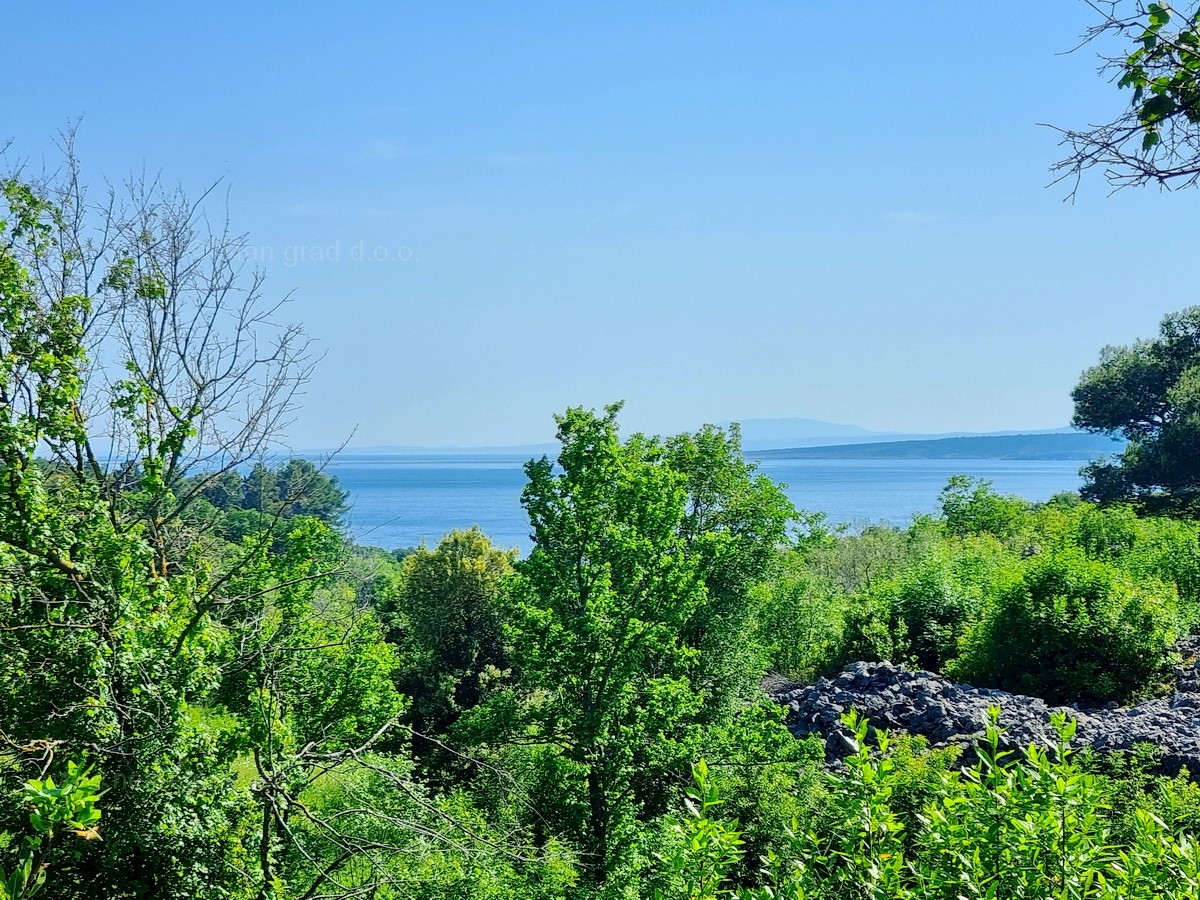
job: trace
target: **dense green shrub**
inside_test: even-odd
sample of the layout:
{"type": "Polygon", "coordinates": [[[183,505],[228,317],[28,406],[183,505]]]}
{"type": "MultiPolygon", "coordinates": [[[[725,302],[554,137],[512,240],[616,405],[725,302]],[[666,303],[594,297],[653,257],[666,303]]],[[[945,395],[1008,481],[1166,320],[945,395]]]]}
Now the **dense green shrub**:
{"type": "Polygon", "coordinates": [[[993,540],[985,537],[969,539],[958,545],[941,548],[915,561],[897,576],[884,582],[872,595],[874,602],[888,611],[891,632],[899,637],[898,646],[903,661],[911,661],[925,669],[939,671],[958,654],[959,642],[969,625],[979,617],[986,598],[990,596],[1003,576],[1004,563],[993,540]]]}
{"type": "Polygon", "coordinates": [[[1174,584],[1190,627],[1194,627],[1200,620],[1200,535],[1194,523],[1160,517],[1139,520],[1141,538],[1123,565],[1137,578],[1155,578],[1174,584]]]}
{"type": "Polygon", "coordinates": [[[857,661],[902,660],[907,658],[910,646],[905,622],[893,615],[893,611],[885,596],[867,594],[852,598],[845,615],[845,626],[841,664],[857,661]]]}
{"type": "Polygon", "coordinates": [[[1115,506],[1103,508],[1088,504],[1080,507],[1073,536],[1078,545],[1094,558],[1117,560],[1130,554],[1139,543],[1140,535],[1139,521],[1134,510],[1127,506],[1115,506]]]}
{"type": "Polygon", "coordinates": [[[1200,604],[1200,534],[1195,523],[1174,518],[1139,515],[1133,507],[1121,504],[1102,506],[1082,502],[1074,504],[1046,503],[1033,511],[1024,534],[1029,543],[1021,549],[1030,554],[1073,548],[1081,550],[1089,557],[1109,562],[1138,579],[1151,578],[1174,584],[1186,613],[1192,621],[1196,620],[1195,608],[1200,604]]]}
{"type": "Polygon", "coordinates": [[[1074,757],[1083,770],[1101,776],[1109,783],[1113,800],[1107,812],[1114,837],[1119,841],[1128,839],[1137,828],[1139,815],[1146,814],[1157,816],[1174,834],[1200,834],[1200,786],[1185,768],[1169,778],[1161,771],[1165,751],[1151,743],[1136,744],[1131,752],[1107,753],[1085,748],[1074,757]]]}
{"type": "Polygon", "coordinates": [[[998,538],[1015,538],[1022,530],[1028,519],[1029,504],[1018,497],[1001,495],[993,491],[989,482],[962,475],[957,475],[950,478],[940,497],[944,520],[947,530],[954,535],[990,534],[998,538]]]}
{"type": "Polygon", "coordinates": [[[823,674],[843,659],[845,632],[845,599],[828,580],[800,565],[793,565],[784,575],[757,588],[758,606],[756,625],[757,642],[767,650],[769,669],[790,679],[806,681],[823,674]]]}
{"type": "Polygon", "coordinates": [[[824,795],[822,771],[825,759],[823,746],[816,737],[798,740],[781,724],[782,710],[777,707],[757,714],[751,709],[728,727],[710,733],[703,753],[712,762],[710,776],[724,797],[724,813],[744,823],[741,834],[747,854],[732,871],[734,878],[744,884],[752,884],[763,857],[786,850],[788,831],[792,822],[811,818],[813,810],[821,807],[824,795]]]}
{"type": "Polygon", "coordinates": [[[1183,622],[1174,587],[1152,579],[1136,580],[1110,563],[1090,559],[1080,551],[1066,550],[1029,558],[1019,581],[1005,587],[965,640],[963,654],[950,668],[951,674],[979,683],[1042,697],[1051,703],[1094,702],[1128,698],[1152,685],[1169,663],[1169,649],[1183,622]]]}
{"type": "Polygon", "coordinates": [[[846,772],[828,772],[824,812],[815,828],[801,822],[792,832],[788,851],[769,855],[759,884],[738,887],[729,876],[746,854],[737,819],[720,813],[721,797],[705,767],[699,765],[688,815],[674,823],[678,839],[673,853],[663,855],[664,873],[656,900],[718,900],[722,898],[812,900],[962,900],[966,898],[1076,898],[1080,900],[1194,900],[1200,883],[1200,847],[1190,832],[1175,829],[1143,808],[1133,809],[1121,834],[1111,829],[1110,809],[1118,798],[1113,781],[1084,770],[1068,747],[1075,725],[1058,714],[1059,743],[1050,751],[1032,745],[1019,754],[1000,750],[1001,732],[992,724],[975,765],[966,771],[947,767],[925,772],[923,807],[916,818],[902,813],[903,786],[910,777],[911,761],[904,762],[885,733],[871,747],[866,723],[848,717],[861,749],[846,760],[846,772]]]}

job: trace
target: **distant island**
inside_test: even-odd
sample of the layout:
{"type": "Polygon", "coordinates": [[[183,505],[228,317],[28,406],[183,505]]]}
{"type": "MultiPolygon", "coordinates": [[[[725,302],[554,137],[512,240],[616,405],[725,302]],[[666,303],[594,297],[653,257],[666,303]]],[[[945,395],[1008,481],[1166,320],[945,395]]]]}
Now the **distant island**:
{"type": "MultiPolygon", "coordinates": [[[[727,429],[736,424],[741,434],[741,443],[747,456],[756,457],[764,455],[769,451],[778,456],[791,457],[800,449],[904,444],[905,452],[895,458],[923,458],[924,452],[910,453],[918,444],[940,444],[944,439],[1013,437],[1018,438],[1070,435],[1084,438],[1082,455],[1012,458],[1089,458],[1099,452],[1120,449],[1120,445],[1111,448],[1106,438],[1088,435],[1068,426],[1046,429],[1002,430],[987,432],[954,431],[933,433],[919,432],[875,431],[860,426],[805,418],[751,419],[716,421],[719,427],[727,429]]],[[[293,449],[291,453],[314,459],[337,455],[354,456],[518,456],[526,459],[556,454],[557,444],[527,442],[522,444],[396,445],[361,445],[353,443],[341,448],[293,449]]],[[[979,450],[971,450],[965,454],[951,453],[949,458],[996,458],[995,453],[989,450],[979,457],[979,450]]],[[[884,455],[870,454],[862,458],[892,458],[890,454],[884,455]]],[[[1073,453],[1079,448],[1069,443],[1066,448],[1073,453]]],[[[814,458],[835,458],[820,453],[814,458]]],[[[836,457],[854,458],[837,452],[836,457]]],[[[944,456],[940,450],[931,459],[944,456]]],[[[698,421],[690,427],[700,427],[698,421]]]]}
{"type": "Polygon", "coordinates": [[[925,440],[906,440],[764,450],[750,454],[758,458],[859,459],[998,459],[1021,460],[1089,460],[1106,453],[1118,453],[1125,443],[1104,435],[1076,432],[953,437],[925,440]]]}

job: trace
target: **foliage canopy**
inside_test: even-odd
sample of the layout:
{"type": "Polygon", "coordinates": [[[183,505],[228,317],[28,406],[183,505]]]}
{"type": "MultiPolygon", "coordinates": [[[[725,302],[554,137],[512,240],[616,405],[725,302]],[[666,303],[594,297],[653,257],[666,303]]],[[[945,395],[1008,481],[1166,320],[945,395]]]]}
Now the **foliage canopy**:
{"type": "Polygon", "coordinates": [[[1075,405],[1073,424],[1082,428],[1124,436],[1129,442],[1117,460],[1102,460],[1085,468],[1084,497],[1099,501],[1132,500],[1148,508],[1185,512],[1193,509],[1200,498],[1200,307],[1192,307],[1164,317],[1157,337],[1121,347],[1105,347],[1098,364],[1084,372],[1072,395],[1075,405]]]}

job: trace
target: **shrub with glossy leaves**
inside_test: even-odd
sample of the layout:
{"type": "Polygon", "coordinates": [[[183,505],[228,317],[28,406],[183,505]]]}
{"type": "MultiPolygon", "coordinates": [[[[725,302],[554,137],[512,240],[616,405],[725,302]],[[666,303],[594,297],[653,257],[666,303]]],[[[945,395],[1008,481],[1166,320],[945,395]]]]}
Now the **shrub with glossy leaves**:
{"type": "Polygon", "coordinates": [[[887,734],[869,744],[867,724],[850,715],[846,720],[861,748],[847,759],[845,772],[828,772],[828,807],[818,827],[796,826],[787,852],[768,857],[760,886],[736,888],[728,875],[740,852],[738,822],[717,819],[710,813],[721,800],[700,780],[703,802],[678,829],[684,839],[681,850],[668,858],[668,887],[655,896],[664,900],[713,900],[736,897],[745,900],[963,900],[970,898],[1073,898],[1077,900],[1193,900],[1200,889],[1200,847],[1192,834],[1174,830],[1146,809],[1135,809],[1121,834],[1112,831],[1109,810],[1116,796],[1112,782],[1082,769],[1069,747],[1076,723],[1057,713],[1058,743],[1051,749],[1029,746],[1020,752],[1002,751],[997,708],[975,764],[970,770],[948,769],[935,773],[921,813],[911,820],[896,807],[903,774],[887,734]]]}
{"type": "Polygon", "coordinates": [[[40,894],[63,837],[68,833],[85,840],[98,840],[101,811],[97,805],[103,792],[100,787],[101,776],[73,761],[68,761],[65,772],[58,782],[50,776],[25,782],[20,795],[28,808],[28,833],[19,844],[19,852],[14,866],[10,870],[0,869],[0,900],[28,900],[40,894]]]}

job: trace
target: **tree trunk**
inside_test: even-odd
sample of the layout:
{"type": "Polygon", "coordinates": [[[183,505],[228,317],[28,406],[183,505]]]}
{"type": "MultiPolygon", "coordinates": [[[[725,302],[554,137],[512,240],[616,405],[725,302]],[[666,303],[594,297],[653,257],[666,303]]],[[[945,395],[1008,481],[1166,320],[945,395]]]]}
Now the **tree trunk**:
{"type": "Polygon", "coordinates": [[[609,812],[604,782],[598,765],[594,764],[588,769],[588,785],[590,812],[591,848],[590,870],[592,879],[596,884],[602,883],[607,877],[609,812]]]}

